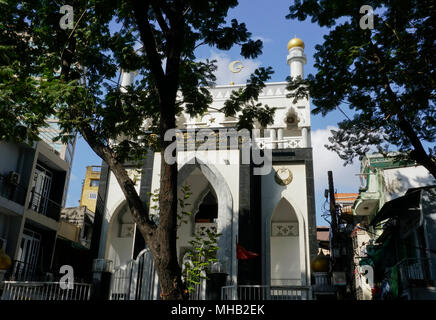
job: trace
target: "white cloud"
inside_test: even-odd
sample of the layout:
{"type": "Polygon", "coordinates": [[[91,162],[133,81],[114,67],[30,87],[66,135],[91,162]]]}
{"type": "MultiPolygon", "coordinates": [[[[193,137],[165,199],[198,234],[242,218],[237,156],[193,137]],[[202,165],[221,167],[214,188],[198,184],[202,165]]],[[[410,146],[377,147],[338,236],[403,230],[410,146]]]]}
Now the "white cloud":
{"type": "Polygon", "coordinates": [[[324,197],[323,194],[324,190],[328,188],[328,177],[327,172],[332,170],[335,189],[339,192],[346,193],[357,193],[360,183],[357,175],[360,171],[360,162],[357,158],[352,165],[343,166],[344,161],[334,152],[325,148],[324,145],[329,144],[328,137],[331,136],[330,130],[336,130],[339,128],[332,126],[328,126],[324,129],[320,129],[312,131],[311,139],[312,139],[315,188],[316,195],[319,202],[319,197],[324,197]]]}
{"type": "Polygon", "coordinates": [[[216,64],[218,68],[215,72],[215,75],[217,79],[216,82],[217,85],[229,85],[232,81],[236,84],[244,84],[251,74],[260,66],[261,62],[245,59],[231,59],[227,54],[211,51],[211,56],[210,54],[209,60],[217,60],[216,64]],[[240,73],[232,73],[229,69],[229,65],[233,60],[238,60],[242,62],[243,68],[240,73]]]}
{"type": "Polygon", "coordinates": [[[274,41],[272,39],[263,37],[261,36],[255,36],[254,35],[253,40],[260,40],[264,43],[262,44],[271,43],[274,41]]]}

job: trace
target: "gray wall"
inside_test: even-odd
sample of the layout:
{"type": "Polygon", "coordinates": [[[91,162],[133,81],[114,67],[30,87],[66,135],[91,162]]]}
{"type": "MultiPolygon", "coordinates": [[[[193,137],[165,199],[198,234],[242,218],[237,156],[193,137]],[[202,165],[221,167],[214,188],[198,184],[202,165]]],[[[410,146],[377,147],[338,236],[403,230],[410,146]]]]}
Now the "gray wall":
{"type": "Polygon", "coordinates": [[[35,152],[31,147],[24,145],[20,145],[12,143],[2,141],[0,144],[0,174],[5,176],[9,174],[10,171],[15,171],[20,173],[20,185],[26,187],[28,186],[34,158],[35,152]]]}

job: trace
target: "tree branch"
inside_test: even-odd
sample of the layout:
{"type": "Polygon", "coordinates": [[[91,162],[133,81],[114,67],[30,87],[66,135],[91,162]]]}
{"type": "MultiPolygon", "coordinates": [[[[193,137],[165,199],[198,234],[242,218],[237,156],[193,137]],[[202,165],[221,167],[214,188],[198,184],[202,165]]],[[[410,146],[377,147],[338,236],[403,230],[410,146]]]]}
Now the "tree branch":
{"type": "Polygon", "coordinates": [[[165,36],[168,36],[169,32],[169,28],[165,20],[159,7],[157,6],[156,1],[153,1],[152,6],[156,16],[156,18],[165,36]]]}
{"type": "Polygon", "coordinates": [[[165,81],[165,76],[164,72],[162,68],[162,62],[158,52],[157,46],[154,38],[152,29],[149,23],[148,18],[147,9],[150,5],[149,1],[145,1],[135,0],[133,3],[133,7],[134,13],[141,39],[144,46],[145,51],[150,61],[150,66],[153,75],[155,79],[158,90],[160,95],[164,95],[165,81]]]}
{"type": "MultiPolygon", "coordinates": [[[[423,166],[436,178],[436,164],[434,160],[428,155],[415,131],[409,121],[405,118],[403,113],[401,109],[401,104],[399,103],[397,95],[393,91],[391,87],[390,82],[385,72],[381,72],[383,85],[388,95],[393,107],[393,114],[397,115],[398,119],[398,125],[400,129],[405,135],[414,149],[410,155],[412,159],[416,161],[423,166]]],[[[374,53],[374,57],[376,58],[375,63],[380,66],[379,71],[382,69],[385,69],[385,65],[382,54],[378,48],[370,41],[371,48],[374,53]]],[[[388,113],[389,117],[392,113],[388,113]]]]}
{"type": "Polygon", "coordinates": [[[156,227],[155,223],[150,219],[149,214],[142,203],[140,198],[137,193],[133,182],[128,175],[126,170],[123,164],[117,161],[115,156],[110,148],[96,139],[96,134],[89,125],[81,125],[78,129],[83,137],[94,151],[107,163],[114,174],[124,194],[129,206],[131,212],[137,222],[141,222],[146,229],[146,232],[150,237],[156,227]]]}

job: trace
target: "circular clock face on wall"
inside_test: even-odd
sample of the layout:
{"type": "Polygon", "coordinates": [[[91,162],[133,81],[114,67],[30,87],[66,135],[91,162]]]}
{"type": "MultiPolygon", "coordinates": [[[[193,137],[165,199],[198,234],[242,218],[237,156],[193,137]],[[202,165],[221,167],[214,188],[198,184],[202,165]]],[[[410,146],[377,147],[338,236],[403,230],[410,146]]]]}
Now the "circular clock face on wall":
{"type": "Polygon", "coordinates": [[[285,168],[280,168],[276,170],[275,177],[275,181],[280,185],[287,185],[292,181],[293,177],[292,173],[289,169],[285,168]]]}

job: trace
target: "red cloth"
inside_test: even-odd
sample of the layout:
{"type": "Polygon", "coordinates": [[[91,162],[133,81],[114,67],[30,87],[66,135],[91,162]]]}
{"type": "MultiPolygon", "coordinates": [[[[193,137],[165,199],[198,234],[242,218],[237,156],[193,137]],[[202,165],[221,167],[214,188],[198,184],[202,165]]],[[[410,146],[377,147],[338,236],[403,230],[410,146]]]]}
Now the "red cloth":
{"type": "Polygon", "coordinates": [[[237,259],[241,260],[245,260],[257,257],[259,254],[247,250],[237,243],[236,242],[237,255],[237,259]]]}

